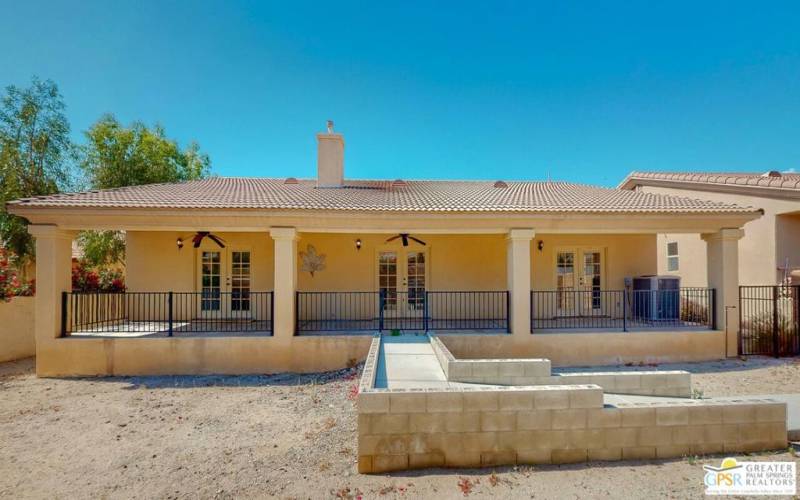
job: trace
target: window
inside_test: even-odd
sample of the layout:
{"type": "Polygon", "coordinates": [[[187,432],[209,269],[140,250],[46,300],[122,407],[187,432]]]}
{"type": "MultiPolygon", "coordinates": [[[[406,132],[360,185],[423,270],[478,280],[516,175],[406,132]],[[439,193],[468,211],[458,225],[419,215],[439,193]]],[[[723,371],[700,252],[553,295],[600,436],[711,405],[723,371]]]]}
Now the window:
{"type": "Polygon", "coordinates": [[[678,271],[679,269],[678,242],[667,242],[667,270],[671,272],[678,271]]]}

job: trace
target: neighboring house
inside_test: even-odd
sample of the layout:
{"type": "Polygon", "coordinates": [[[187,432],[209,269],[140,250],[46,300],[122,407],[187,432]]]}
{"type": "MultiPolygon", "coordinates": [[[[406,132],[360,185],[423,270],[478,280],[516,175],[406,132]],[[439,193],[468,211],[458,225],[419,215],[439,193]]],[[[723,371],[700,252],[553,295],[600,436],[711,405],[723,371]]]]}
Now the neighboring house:
{"type": "MultiPolygon", "coordinates": [[[[800,174],[771,171],[766,173],[694,173],[632,172],[618,187],[637,192],[704,199],[712,202],[752,207],[763,210],[763,217],[747,225],[747,232],[739,244],[739,276],[741,285],[773,285],[788,281],[800,285],[800,174]]],[[[681,277],[684,286],[706,286],[706,244],[694,233],[665,233],[658,236],[658,273],[663,274],[675,274],[681,277]]]]}
{"type": "Polygon", "coordinates": [[[725,307],[737,301],[737,242],[746,224],[761,217],[758,208],[562,182],[358,180],[344,178],[344,137],[331,131],[318,135],[318,178],[312,179],[221,178],[30,198],[9,203],[9,211],[27,218],[37,241],[37,370],[41,375],[167,373],[260,373],[287,370],[312,371],[339,368],[366,356],[372,332],[435,330],[458,357],[543,357],[561,365],[712,359],[736,354],[736,325],[723,321],[725,307]],[[70,242],[81,229],[123,229],[127,231],[127,294],[69,294],[70,242]],[[709,287],[646,293],[634,291],[628,278],[658,273],[659,234],[690,233],[703,236],[708,249],[709,287]]]}

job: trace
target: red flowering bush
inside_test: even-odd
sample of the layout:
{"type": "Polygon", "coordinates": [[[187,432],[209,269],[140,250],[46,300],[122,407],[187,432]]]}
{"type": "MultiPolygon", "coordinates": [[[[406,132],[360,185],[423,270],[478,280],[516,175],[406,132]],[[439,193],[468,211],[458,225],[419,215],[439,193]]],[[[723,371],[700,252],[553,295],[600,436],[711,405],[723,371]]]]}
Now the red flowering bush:
{"type": "Polygon", "coordinates": [[[79,262],[72,270],[72,290],[80,292],[124,292],[126,288],[122,274],[119,270],[111,269],[102,269],[98,271],[92,269],[84,262],[79,262]]]}
{"type": "Polygon", "coordinates": [[[9,301],[12,297],[19,296],[34,296],[35,286],[33,279],[27,282],[20,280],[16,270],[12,267],[12,257],[7,250],[0,248],[0,301],[9,301]]]}

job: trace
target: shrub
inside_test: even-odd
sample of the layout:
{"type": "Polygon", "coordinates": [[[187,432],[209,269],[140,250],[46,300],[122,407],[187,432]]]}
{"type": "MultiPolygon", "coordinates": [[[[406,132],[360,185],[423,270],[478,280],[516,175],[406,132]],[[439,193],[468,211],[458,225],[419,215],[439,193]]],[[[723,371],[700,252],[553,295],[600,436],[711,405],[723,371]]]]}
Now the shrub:
{"type": "Polygon", "coordinates": [[[7,250],[0,248],[0,301],[7,301],[16,296],[33,296],[35,292],[35,283],[33,280],[25,281],[20,280],[17,271],[13,268],[12,264],[15,259],[7,250]]]}
{"type": "Polygon", "coordinates": [[[708,307],[707,305],[685,297],[681,297],[680,312],[680,317],[681,321],[691,323],[708,324],[709,314],[708,307]]]}
{"type": "MultiPolygon", "coordinates": [[[[778,349],[779,353],[791,353],[796,349],[795,345],[798,341],[798,334],[796,324],[798,312],[795,298],[788,295],[783,295],[778,298],[777,309],[777,319],[778,349]]],[[[770,310],[745,319],[740,328],[743,334],[750,342],[754,341],[772,346],[773,332],[773,314],[770,310]]]]}
{"type": "Polygon", "coordinates": [[[72,273],[72,290],[79,292],[122,292],[126,290],[124,278],[120,270],[112,269],[105,269],[95,270],[90,268],[86,262],[81,261],[77,265],[73,266],[72,273]]]}

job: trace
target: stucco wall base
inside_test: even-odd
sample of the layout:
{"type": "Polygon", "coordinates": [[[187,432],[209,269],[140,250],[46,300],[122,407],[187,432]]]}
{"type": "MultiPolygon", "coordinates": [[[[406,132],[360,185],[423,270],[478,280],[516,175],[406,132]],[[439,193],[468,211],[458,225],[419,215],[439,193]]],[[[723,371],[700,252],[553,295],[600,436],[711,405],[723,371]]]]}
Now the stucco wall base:
{"type": "Polygon", "coordinates": [[[57,339],[39,345],[37,351],[37,375],[44,377],[69,376],[220,374],[257,374],[283,372],[316,372],[340,369],[365,358],[370,346],[371,336],[327,336],[323,337],[296,337],[286,341],[271,337],[250,338],[246,337],[147,339],[95,339],[77,338],[57,339]]]}
{"type": "Polygon", "coordinates": [[[35,356],[34,311],[35,298],[31,297],[16,297],[8,302],[0,302],[0,340],[0,362],[8,361],[35,356]]]}
{"type": "MultiPolygon", "coordinates": [[[[285,340],[273,337],[253,337],[121,339],[66,338],[40,343],[37,347],[37,375],[42,376],[83,376],[196,374],[241,374],[290,372],[314,372],[340,369],[365,358],[370,345],[371,336],[320,336],[316,337],[295,337],[285,340]]],[[[662,332],[594,333],[558,333],[534,334],[524,339],[516,339],[510,335],[442,334],[438,336],[456,357],[466,359],[491,358],[549,358],[555,366],[586,366],[631,363],[658,363],[714,360],[724,358],[724,333],[720,331],[666,331],[662,332]]]]}
{"type": "Polygon", "coordinates": [[[554,366],[592,366],[631,363],[658,363],[704,361],[725,358],[725,340],[724,331],[703,331],[613,332],[591,333],[572,332],[566,333],[535,333],[523,339],[502,335],[472,335],[442,334],[438,336],[455,357],[461,359],[504,358],[548,358],[554,366]]]}

